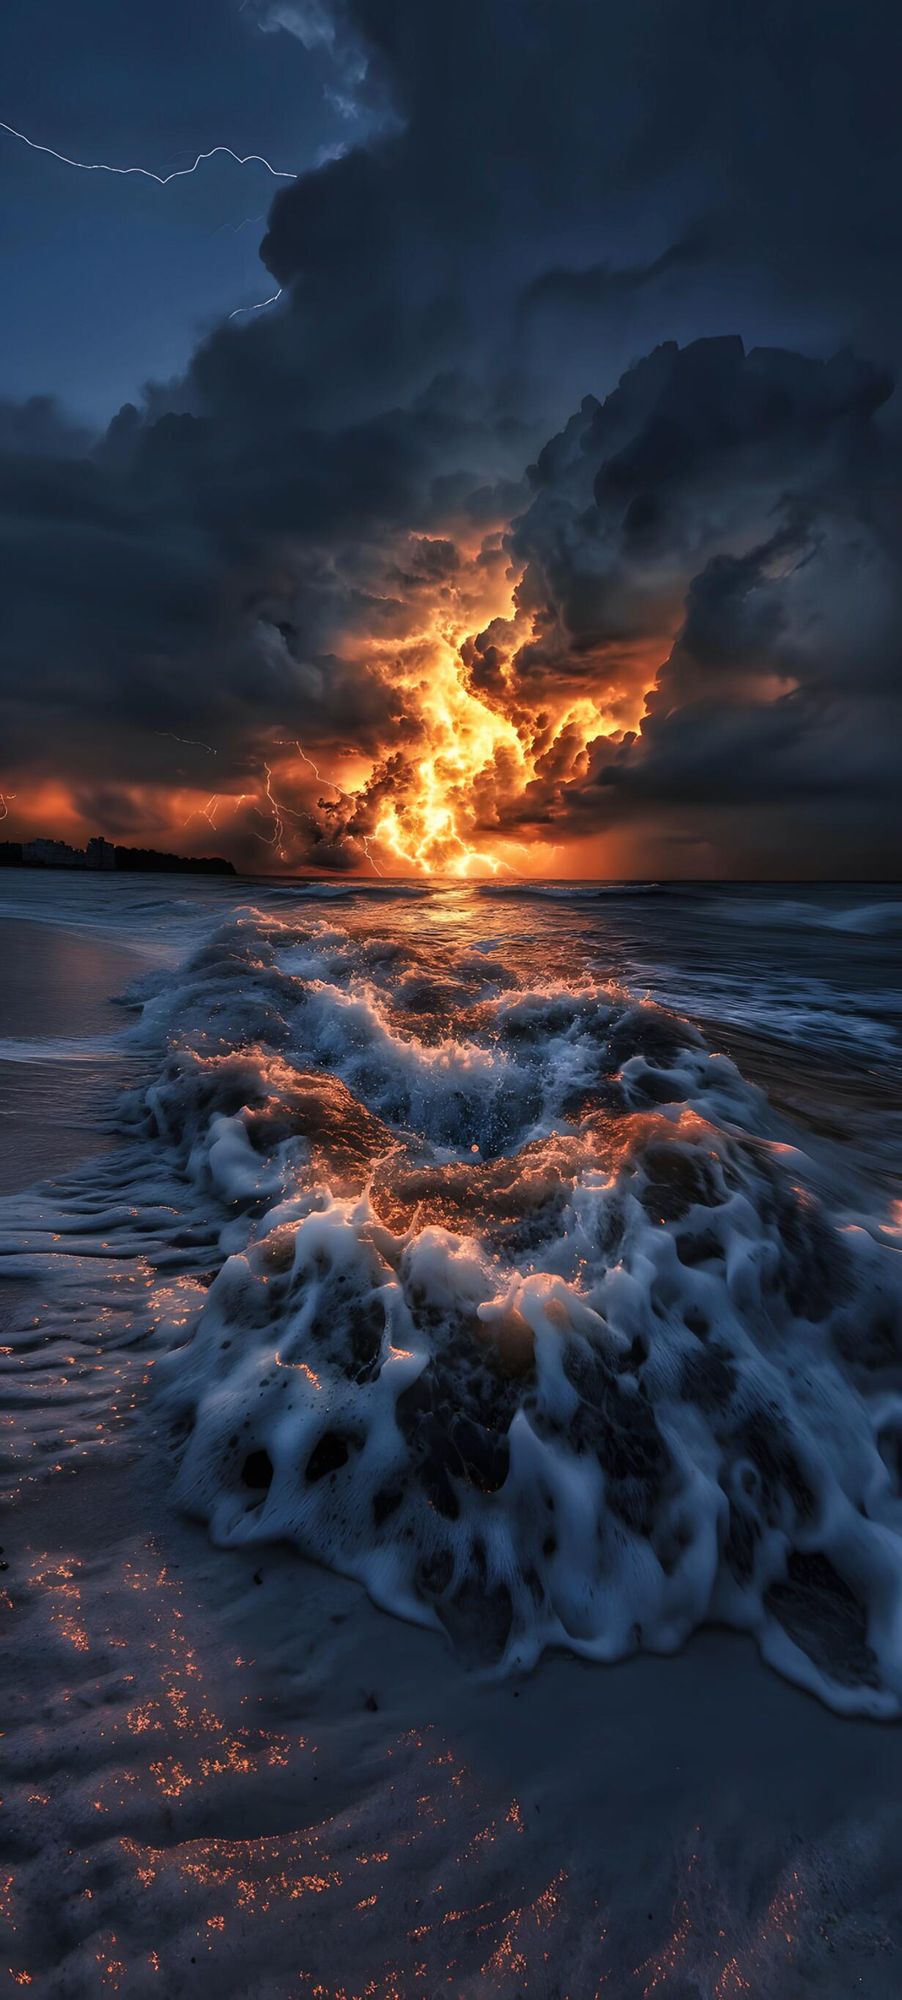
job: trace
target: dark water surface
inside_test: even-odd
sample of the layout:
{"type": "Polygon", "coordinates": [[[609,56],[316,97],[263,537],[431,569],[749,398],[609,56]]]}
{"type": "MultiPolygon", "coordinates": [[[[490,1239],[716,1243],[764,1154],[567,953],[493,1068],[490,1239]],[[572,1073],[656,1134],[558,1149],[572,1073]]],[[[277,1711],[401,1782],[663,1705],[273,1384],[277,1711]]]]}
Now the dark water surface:
{"type": "Polygon", "coordinates": [[[111,996],[121,993],[143,967],[143,961],[126,946],[53,926],[4,916],[0,926],[0,1195],[16,1192],[32,1182],[61,1174],[78,1160],[106,1149],[106,1111],[116,1073],[125,1074],[112,1042],[122,1029],[122,1014],[111,996]]]}

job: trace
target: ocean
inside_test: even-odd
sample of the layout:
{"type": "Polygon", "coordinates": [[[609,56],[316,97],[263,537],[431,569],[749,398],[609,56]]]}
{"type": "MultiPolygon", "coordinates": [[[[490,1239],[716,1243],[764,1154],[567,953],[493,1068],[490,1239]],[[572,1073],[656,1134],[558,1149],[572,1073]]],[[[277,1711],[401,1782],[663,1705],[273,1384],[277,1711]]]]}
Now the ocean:
{"type": "Polygon", "coordinates": [[[0,1227],[7,1722],[14,1760],[7,1961],[51,1993],[169,1989],[392,1995],[515,1993],[891,1995],[902,1930],[889,1863],[901,1826],[902,1607],[902,889],[883,885],[306,882],[6,873],[0,879],[0,1227]]]}

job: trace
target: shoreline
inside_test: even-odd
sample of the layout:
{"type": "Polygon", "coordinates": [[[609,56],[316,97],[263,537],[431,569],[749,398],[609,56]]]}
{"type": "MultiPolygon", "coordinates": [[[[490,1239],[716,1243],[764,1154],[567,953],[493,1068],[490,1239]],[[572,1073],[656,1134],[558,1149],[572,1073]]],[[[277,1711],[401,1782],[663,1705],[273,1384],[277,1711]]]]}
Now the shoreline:
{"type": "Polygon", "coordinates": [[[816,1991],[847,2000],[853,1970],[865,1967],[869,2000],[894,1997],[895,1855],[902,1822],[902,1733],[886,1724],[844,1720],[764,1668],[749,1641],[714,1629],[698,1633],[678,1655],[599,1666],[551,1654],[525,1679],[501,1682],[465,1673],[441,1638],[378,1612],[359,1587],[280,1548],[225,1551],[171,1509],[165,1436],[155,1431],[143,1362],[109,1350],[97,1443],[77,1467],[29,1481],[2,1513],[10,1612],[0,1680],[13,1779],[7,1808],[17,1927],[6,1961],[54,1997],[96,1992],[97,1963],[121,1965],[128,1993],[186,1990],[203,1994],[366,1993],[420,2000],[422,1995],[543,1991],[549,1950],[561,1991],[638,1996],[655,1990],[719,2000],[751,1989],[792,2000],[816,1991]],[[116,1436],[110,1411],[144,1373],[136,1411],[116,1436]]]}
{"type": "Polygon", "coordinates": [[[135,1061],[126,1050],[114,1046],[124,1024],[123,1010],[113,998],[147,969],[140,954],[114,939],[89,937],[84,931],[35,919],[0,916],[0,955],[5,969],[0,995],[0,1196],[14,1194],[27,1184],[73,1170],[81,1160],[100,1156],[114,1141],[105,1114],[135,1061]]]}
{"type": "MultiPolygon", "coordinates": [[[[671,1657],[644,1655],[608,1667],[548,1653],[529,1676],[503,1681],[465,1672],[442,1637],[378,1612],[360,1587],[278,1545],[225,1550],[173,1508],[171,1440],[153,1401],[153,1371],[195,1298],[198,1279],[180,1276],[177,1256],[145,1271],[138,1253],[80,1256],[81,1235],[48,1251],[8,1251],[33,1213],[36,1243],[52,1244],[65,1219],[60,1194],[0,1204],[12,1277],[0,1281],[5,1497],[0,1505],[6,1640],[0,1665],[0,1704],[8,1768],[1,1962],[51,2000],[91,2000],[98,1991],[324,2000],[488,2000],[488,1995],[738,2000],[749,1991],[777,2000],[896,1999],[902,1930],[896,1883],[902,1819],[902,1730],[890,1723],[843,1719],[763,1665],[750,1640],[708,1627],[671,1657]]],[[[103,994],[124,949],[117,941],[57,927],[88,961],[78,1025],[86,1037],[123,1018],[103,994]]],[[[45,1144],[58,1144],[62,1108],[91,1067],[50,1058],[53,1092],[34,1095],[28,1111],[45,1144]]],[[[73,1021],[74,981],[49,968],[47,940],[30,972],[46,993],[47,1046],[73,1021]]],[[[112,1134],[99,1134],[91,1218],[122,1202],[126,1158],[112,1134]]]]}

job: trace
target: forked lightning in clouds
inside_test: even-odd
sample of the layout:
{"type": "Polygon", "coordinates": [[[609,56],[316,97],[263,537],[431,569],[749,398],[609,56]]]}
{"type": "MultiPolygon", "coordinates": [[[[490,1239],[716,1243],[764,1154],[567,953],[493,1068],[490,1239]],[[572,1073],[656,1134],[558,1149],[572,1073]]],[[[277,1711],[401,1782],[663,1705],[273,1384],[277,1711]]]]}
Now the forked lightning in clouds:
{"type": "MultiPolygon", "coordinates": [[[[240,155],[227,145],[219,144],[198,154],[192,165],[162,175],[142,166],[120,166],[104,162],[86,162],[66,155],[51,146],[36,141],[7,122],[0,120],[0,130],[20,141],[33,152],[42,153],[61,163],[81,171],[111,174],[122,177],[137,176],[151,180],[160,186],[165,186],[176,180],[194,175],[202,164],[220,155],[228,157],[238,165],[260,165],[274,178],[290,181],[297,178],[296,171],[276,169],[264,156],[256,154],[240,155]]],[[[276,303],[282,294],[281,286],[274,294],[261,301],[235,309],[227,315],[230,320],[248,313],[257,313],[276,303]]]]}
{"type": "Polygon", "coordinates": [[[81,171],[105,173],[121,176],[140,176],[165,187],[175,180],[193,175],[201,165],[219,155],[226,155],[239,165],[253,164],[262,166],[273,178],[292,180],[297,178],[296,170],[278,170],[263,156],[257,154],[239,155],[226,144],[218,144],[206,151],[199,152],[192,165],[162,175],[144,167],[134,165],[120,166],[105,162],[87,162],[68,156],[48,145],[36,141],[7,122],[0,120],[0,129],[23,143],[32,151],[45,154],[62,163],[81,171]]]}
{"type": "MultiPolygon", "coordinates": [[[[269,831],[254,833],[254,837],[277,854],[281,861],[289,858],[284,845],[287,831],[286,821],[305,822],[316,830],[317,820],[307,809],[288,805],[273,789],[275,774],[272,766],[267,760],[263,765],[265,780],[263,791],[265,806],[259,804],[253,794],[242,792],[236,799],[220,793],[210,795],[204,804],[192,808],[182,822],[184,828],[202,817],[216,833],[220,831],[216,815],[224,806],[231,807],[236,816],[246,801],[258,819],[269,822],[269,831]]],[[[307,765],[319,783],[329,786],[353,805],[357,795],[348,792],[335,781],[322,774],[299,740],[275,738],[277,746],[295,750],[299,759],[307,765]]],[[[170,730],[157,730],[155,734],[168,737],[175,742],[207,751],[212,757],[219,754],[215,747],[201,739],[187,739],[170,730]]],[[[383,871],[370,850],[368,834],[356,833],[357,839],[375,875],[382,876],[383,871]]],[[[0,820],[9,814],[3,796],[0,792],[0,820]]]]}

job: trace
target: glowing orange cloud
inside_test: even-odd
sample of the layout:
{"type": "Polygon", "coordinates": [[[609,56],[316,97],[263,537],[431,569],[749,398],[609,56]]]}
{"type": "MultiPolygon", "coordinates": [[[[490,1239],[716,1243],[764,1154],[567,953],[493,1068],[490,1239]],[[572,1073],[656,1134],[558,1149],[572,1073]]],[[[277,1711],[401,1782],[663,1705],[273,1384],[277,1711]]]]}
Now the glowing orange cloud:
{"type": "Polygon", "coordinates": [[[423,624],[401,646],[370,643],[361,659],[361,670],[378,674],[399,696],[403,719],[402,742],[361,782],[325,807],[326,819],[341,827],[348,838],[365,843],[366,860],[380,872],[444,875],[461,878],[497,875],[501,870],[541,876],[560,864],[561,848],[550,839],[518,838],[534,794],[538,813],[541,794],[586,776],[589,746],[603,737],[615,742],[638,721],[651,673],[641,675],[642,694],[625,703],[605,682],[600,696],[564,687],[555,702],[544,699],[537,713],[524,705],[508,672],[516,650],[532,637],[532,623],[519,609],[507,578],[502,595],[497,583],[474,598],[470,570],[456,587],[457,606],[426,606],[423,624]],[[507,649],[491,696],[476,686],[467,664],[467,636],[474,628],[474,613],[483,627],[493,623],[496,655],[507,649]]]}
{"type": "MultiPolygon", "coordinates": [[[[128,842],[199,852],[239,850],[248,863],[259,850],[260,867],[351,864],[356,873],[438,875],[460,878],[585,872],[584,849],[554,839],[556,802],[588,774],[591,746],[603,739],[614,745],[638,721],[660,652],[598,663],[597,688],[583,660],[577,685],[545,669],[534,698],[515,668],[517,655],[536,641],[533,617],[518,604],[516,582],[507,571],[499,537],[490,538],[463,552],[451,578],[416,583],[402,609],[406,630],[399,640],[346,634],[341,656],[384,697],[387,739],[374,753],[284,729],[265,737],[249,754],[241,779],[231,778],[225,761],[208,763],[206,783],[119,786],[128,806],[128,830],[90,823],[78,794],[56,779],[11,780],[4,835],[19,838],[51,831],[79,845],[97,831],[128,842]],[[491,634],[492,670],[482,687],[474,634],[491,634]]],[[[219,755],[210,743],[197,743],[194,750],[219,755]]]]}

